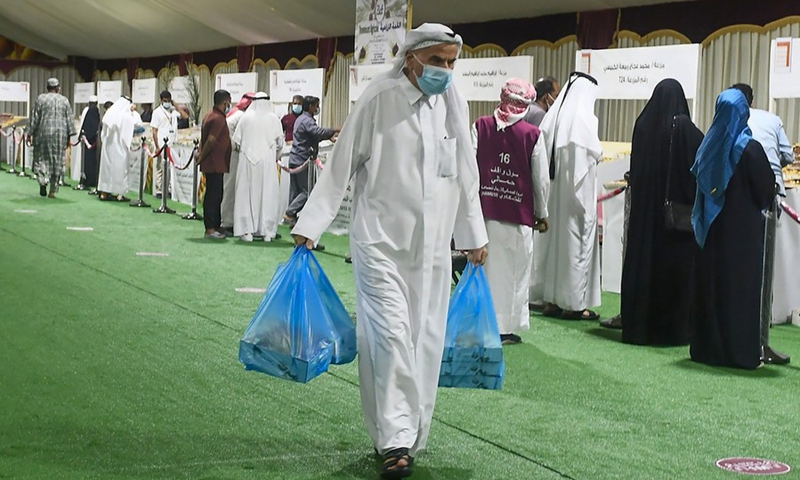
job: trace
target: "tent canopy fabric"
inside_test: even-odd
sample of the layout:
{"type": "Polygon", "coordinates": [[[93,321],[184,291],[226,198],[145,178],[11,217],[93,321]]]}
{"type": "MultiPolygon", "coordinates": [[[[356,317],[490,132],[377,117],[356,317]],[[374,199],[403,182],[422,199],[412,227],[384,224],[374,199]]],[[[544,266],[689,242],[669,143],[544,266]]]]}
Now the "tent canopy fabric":
{"type": "MultiPolygon", "coordinates": [[[[352,35],[354,30],[356,0],[230,0],[226,2],[210,0],[4,0],[0,4],[0,24],[5,37],[56,58],[63,59],[70,55],[101,59],[146,57],[211,50],[240,45],[252,45],[352,35]]],[[[413,21],[415,25],[428,21],[452,24],[519,18],[527,18],[553,14],[664,3],[666,0],[539,0],[532,2],[513,0],[439,0],[413,3],[413,21]]]]}

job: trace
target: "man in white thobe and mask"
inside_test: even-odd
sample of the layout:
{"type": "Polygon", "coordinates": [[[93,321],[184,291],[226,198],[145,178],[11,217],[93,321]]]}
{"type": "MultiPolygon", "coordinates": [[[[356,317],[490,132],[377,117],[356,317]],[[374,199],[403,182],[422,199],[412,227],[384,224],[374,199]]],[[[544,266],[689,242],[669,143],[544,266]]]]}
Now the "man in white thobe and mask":
{"type": "Polygon", "coordinates": [[[550,233],[540,238],[543,251],[542,263],[535,273],[534,289],[546,303],[544,315],[571,320],[598,320],[597,313],[587,309],[601,304],[596,181],[597,165],[601,158],[602,150],[598,134],[598,120],[593,111],[598,91],[596,79],[585,74],[577,72],[570,75],[569,80],[543,119],[541,127],[552,164],[552,179],[548,205],[550,217],[550,233]]]}
{"type": "MultiPolygon", "coordinates": [[[[223,195],[221,207],[222,222],[221,226],[228,236],[233,233],[234,215],[234,203],[236,191],[236,175],[239,159],[239,152],[234,148],[231,153],[231,159],[229,171],[223,175],[223,195]]],[[[239,122],[247,109],[250,105],[255,94],[254,92],[249,92],[244,94],[238,103],[226,114],[226,119],[231,139],[233,139],[239,122]]]]}
{"type": "Polygon", "coordinates": [[[473,263],[485,262],[487,237],[479,200],[477,163],[472,149],[467,104],[451,84],[452,71],[462,45],[461,37],[441,24],[425,24],[407,33],[406,42],[391,71],[377,76],[354,106],[302,215],[292,232],[298,244],[311,248],[335,217],[351,177],[355,175],[354,204],[350,245],[356,279],[359,374],[362,405],[368,431],[376,451],[385,458],[380,473],[385,478],[410,477],[414,456],[426,446],[432,419],[444,342],[451,277],[451,236],[473,263]]]}
{"type": "Polygon", "coordinates": [[[124,195],[129,189],[128,170],[129,172],[128,153],[134,136],[134,128],[142,123],[141,118],[135,110],[135,106],[129,98],[122,96],[106,112],[102,119],[101,140],[102,144],[101,161],[98,184],[99,198],[103,200],[130,201],[124,195]]]}
{"type": "Polygon", "coordinates": [[[280,120],[272,111],[268,95],[262,91],[253,96],[252,103],[241,117],[232,140],[235,151],[238,150],[239,164],[236,172],[234,210],[234,235],[238,236],[242,241],[251,242],[254,236],[263,236],[265,241],[270,242],[277,234],[277,229],[282,217],[279,199],[279,184],[277,160],[284,145],[284,134],[280,120]]]}

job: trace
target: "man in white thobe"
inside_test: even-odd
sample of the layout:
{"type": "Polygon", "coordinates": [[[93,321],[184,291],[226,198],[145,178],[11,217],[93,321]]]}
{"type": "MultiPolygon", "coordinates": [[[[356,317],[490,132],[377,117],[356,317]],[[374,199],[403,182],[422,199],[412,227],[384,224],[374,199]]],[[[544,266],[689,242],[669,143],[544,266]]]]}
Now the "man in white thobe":
{"type": "Polygon", "coordinates": [[[528,302],[534,242],[534,229],[545,233],[548,227],[547,195],[550,183],[545,143],[538,127],[523,120],[528,108],[536,99],[537,92],[529,82],[518,78],[511,78],[502,86],[499,104],[493,115],[479,118],[473,126],[473,140],[480,176],[480,197],[489,240],[489,255],[485,269],[491,292],[502,343],[506,345],[522,342],[517,332],[529,329],[529,313],[528,302]]]}
{"type": "Polygon", "coordinates": [[[406,42],[391,71],[376,77],[355,105],[298,222],[292,232],[297,242],[311,248],[335,217],[351,177],[355,174],[354,205],[350,234],[357,295],[357,326],[361,399],[367,429],[377,452],[384,456],[381,475],[390,479],[410,476],[414,456],[426,446],[433,413],[444,342],[451,277],[450,241],[453,236],[458,249],[469,250],[469,259],[477,264],[485,261],[487,238],[479,201],[477,165],[471,145],[467,103],[449,83],[463,41],[448,28],[438,24],[425,24],[407,33],[406,42]]]}
{"type": "MultiPolygon", "coordinates": [[[[232,233],[234,222],[234,205],[236,190],[236,176],[239,160],[239,152],[234,148],[231,153],[231,158],[229,172],[223,175],[223,195],[221,207],[222,229],[228,234],[232,233]]],[[[239,102],[227,114],[227,123],[231,139],[233,139],[239,122],[247,109],[250,105],[255,94],[254,92],[250,92],[243,95],[239,102]]]]}
{"type": "Polygon", "coordinates": [[[122,96],[106,112],[102,119],[101,140],[102,144],[101,161],[98,184],[101,200],[110,200],[112,194],[116,194],[115,201],[130,201],[124,195],[129,189],[128,171],[129,172],[128,154],[133,138],[134,128],[141,123],[141,118],[135,110],[135,106],[128,97],[122,96]]]}
{"type": "Polygon", "coordinates": [[[598,319],[598,314],[587,309],[601,304],[596,181],[598,163],[603,155],[598,133],[598,121],[593,109],[598,89],[596,79],[581,73],[573,73],[565,87],[543,119],[541,126],[554,170],[548,204],[550,216],[550,233],[542,238],[543,262],[535,273],[534,287],[546,302],[545,315],[571,320],[598,319]]]}
{"type": "Polygon", "coordinates": [[[277,160],[284,145],[284,135],[279,118],[272,111],[268,95],[263,92],[257,92],[246,112],[241,117],[232,139],[234,151],[238,151],[239,163],[236,173],[234,209],[234,235],[238,236],[242,241],[251,242],[254,236],[263,236],[265,241],[269,242],[276,236],[278,226],[282,217],[279,199],[279,185],[277,160]]]}

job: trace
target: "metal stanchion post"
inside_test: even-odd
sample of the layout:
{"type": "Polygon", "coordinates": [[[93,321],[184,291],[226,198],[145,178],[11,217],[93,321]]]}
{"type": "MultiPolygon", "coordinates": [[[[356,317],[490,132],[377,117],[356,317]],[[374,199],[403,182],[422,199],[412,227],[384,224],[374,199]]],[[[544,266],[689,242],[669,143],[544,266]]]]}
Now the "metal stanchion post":
{"type": "Polygon", "coordinates": [[[86,181],[85,167],[86,163],[86,156],[87,150],[85,144],[84,137],[84,133],[85,132],[81,131],[79,137],[80,146],[81,150],[81,174],[79,184],[74,187],[73,186],[73,190],[87,190],[86,181]]]}
{"type": "Polygon", "coordinates": [[[26,156],[27,152],[26,143],[26,138],[25,129],[23,128],[23,132],[21,138],[22,138],[21,142],[22,148],[22,161],[21,170],[18,175],[20,177],[26,177],[31,176],[26,171],[26,156]]]}
{"type": "Polygon", "coordinates": [[[197,214],[198,193],[199,173],[199,167],[195,161],[194,163],[194,156],[198,150],[199,140],[195,139],[194,142],[194,149],[192,154],[193,182],[193,187],[192,191],[193,195],[192,202],[192,209],[191,213],[182,216],[183,219],[190,220],[203,220],[203,217],[197,214]]]}
{"type": "Polygon", "coordinates": [[[139,188],[138,191],[138,199],[134,201],[131,201],[130,206],[133,207],[150,207],[150,205],[144,202],[143,197],[144,186],[145,180],[146,162],[147,154],[145,149],[145,145],[146,137],[141,137],[142,144],[140,160],[139,188]]]}
{"type": "Polygon", "coordinates": [[[18,172],[15,167],[16,167],[17,148],[16,137],[16,131],[17,127],[16,125],[12,127],[12,134],[10,138],[12,143],[12,152],[10,166],[12,167],[5,173],[12,174],[17,174],[18,172]]]}
{"type": "Polygon", "coordinates": [[[152,210],[155,213],[165,213],[172,214],[176,211],[167,206],[167,197],[169,196],[168,181],[169,174],[168,169],[168,164],[169,146],[167,143],[169,139],[165,137],[162,144],[162,172],[163,170],[162,179],[162,196],[160,208],[152,210]]]}

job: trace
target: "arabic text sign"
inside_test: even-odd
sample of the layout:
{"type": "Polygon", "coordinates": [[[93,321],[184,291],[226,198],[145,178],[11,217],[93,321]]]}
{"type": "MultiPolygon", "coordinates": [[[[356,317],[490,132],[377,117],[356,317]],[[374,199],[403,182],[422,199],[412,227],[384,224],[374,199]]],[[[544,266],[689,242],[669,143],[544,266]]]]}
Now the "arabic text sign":
{"type": "Polygon", "coordinates": [[[357,65],[369,65],[391,63],[403,44],[405,39],[410,0],[356,0],[356,7],[355,56],[357,65]]]}
{"type": "Polygon", "coordinates": [[[0,101],[19,102],[30,102],[30,87],[28,82],[4,82],[0,82],[0,101]]]}
{"type": "Polygon", "coordinates": [[[516,77],[531,82],[533,81],[533,56],[514,56],[510,57],[460,59],[456,62],[453,80],[461,95],[468,101],[486,101],[499,102],[501,88],[508,79],[516,77]]]}
{"type": "MultiPolygon", "coordinates": [[[[178,77],[174,77],[170,85],[169,91],[171,91],[173,102],[177,104],[191,104],[191,97],[189,93],[189,76],[180,76],[178,77]]],[[[199,84],[199,76],[194,76],[198,84],[199,84]]]]}
{"type": "Polygon", "coordinates": [[[656,85],[665,78],[674,78],[681,84],[688,99],[696,98],[699,68],[700,44],[597,50],[580,50],[576,52],[575,66],[577,70],[589,74],[597,79],[600,90],[598,99],[649,99],[656,85]]]}
{"type": "Polygon", "coordinates": [[[258,73],[254,72],[249,73],[221,74],[216,74],[216,90],[223,89],[228,91],[231,95],[232,103],[236,105],[246,93],[256,93],[258,90],[258,73]]]}
{"type": "Polygon", "coordinates": [[[108,101],[114,102],[120,98],[122,94],[122,81],[97,81],[97,89],[98,103],[102,104],[108,101]]]}
{"type": "Polygon", "coordinates": [[[368,65],[352,66],[350,67],[349,90],[349,101],[356,101],[363,93],[367,86],[375,76],[392,68],[392,64],[379,64],[377,65],[368,65]]]}
{"type": "Polygon", "coordinates": [[[800,68],[796,68],[800,63],[800,39],[796,38],[782,38],[771,41],[771,60],[769,86],[770,98],[800,98],[800,68]]]}
{"type": "Polygon", "coordinates": [[[95,82],[89,82],[87,83],[75,83],[73,91],[73,103],[76,104],[89,103],[89,96],[95,95],[95,82]]]}
{"type": "Polygon", "coordinates": [[[291,103],[294,95],[308,96],[309,95],[322,99],[324,90],[324,69],[319,68],[315,69],[279,70],[274,70],[270,72],[270,94],[271,100],[275,103],[291,103]]]}
{"type": "Polygon", "coordinates": [[[152,78],[150,79],[134,79],[132,82],[132,101],[135,103],[152,103],[156,100],[157,90],[157,78],[152,78]]]}

